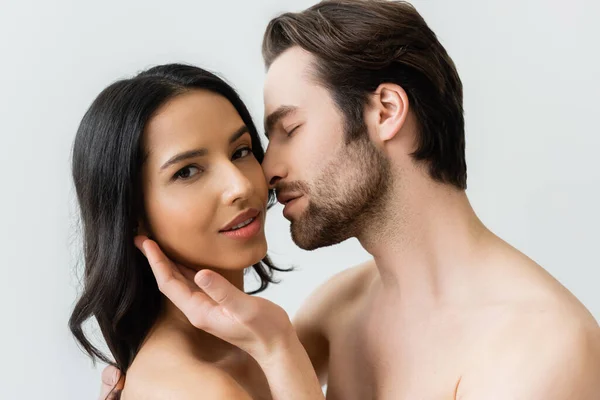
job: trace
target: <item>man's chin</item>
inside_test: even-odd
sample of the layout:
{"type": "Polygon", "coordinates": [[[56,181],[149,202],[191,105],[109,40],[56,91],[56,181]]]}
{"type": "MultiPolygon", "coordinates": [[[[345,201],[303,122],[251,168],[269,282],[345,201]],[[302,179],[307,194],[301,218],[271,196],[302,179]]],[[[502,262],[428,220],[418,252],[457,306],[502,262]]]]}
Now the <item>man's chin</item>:
{"type": "Polygon", "coordinates": [[[308,230],[306,226],[305,222],[299,221],[293,218],[290,225],[290,231],[292,239],[297,246],[304,250],[308,250],[309,251],[318,248],[318,246],[315,247],[314,240],[310,240],[310,238],[306,231],[308,230]],[[304,226],[301,228],[301,224],[304,226]]]}
{"type": "Polygon", "coordinates": [[[327,247],[338,244],[347,239],[347,238],[336,237],[335,235],[329,235],[317,228],[311,229],[306,223],[301,229],[299,225],[302,222],[296,221],[291,223],[290,227],[292,239],[297,246],[303,250],[310,251],[325,247],[327,247]]]}

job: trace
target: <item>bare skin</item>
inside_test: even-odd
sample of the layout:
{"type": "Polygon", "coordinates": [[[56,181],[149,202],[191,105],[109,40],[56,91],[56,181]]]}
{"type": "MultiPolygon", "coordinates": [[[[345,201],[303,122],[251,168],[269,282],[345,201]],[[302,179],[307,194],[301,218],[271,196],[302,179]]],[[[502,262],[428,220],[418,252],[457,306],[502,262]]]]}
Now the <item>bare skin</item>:
{"type": "MultiPolygon", "coordinates": [[[[223,97],[207,91],[198,90],[179,95],[162,106],[151,119],[144,132],[143,143],[147,156],[142,169],[143,176],[142,185],[146,216],[138,228],[138,232],[151,235],[181,264],[178,273],[194,274],[199,270],[217,270],[237,291],[244,288],[244,269],[261,259],[267,251],[263,228],[267,197],[267,189],[259,162],[253,157],[251,136],[234,107],[223,97]],[[245,240],[235,240],[221,230],[246,210],[255,210],[255,234],[245,240]]],[[[181,399],[196,399],[200,395],[215,399],[272,399],[266,378],[254,358],[242,349],[193,326],[181,310],[165,298],[162,312],[129,367],[121,398],[125,400],[174,398],[181,399]]]]}
{"type": "MultiPolygon", "coordinates": [[[[214,388],[216,394],[206,397],[213,399],[240,398],[286,400],[316,400],[324,398],[309,358],[298,338],[284,310],[267,300],[245,294],[220,275],[208,269],[195,273],[178,264],[174,263],[164,255],[156,243],[144,237],[137,237],[136,244],[148,258],[160,290],[171,302],[182,322],[188,324],[190,334],[199,335],[195,348],[191,346],[186,351],[191,352],[201,347],[203,355],[187,354],[190,360],[197,363],[199,357],[205,359],[211,348],[216,346],[214,353],[221,357],[201,363],[218,374],[208,374],[206,386],[214,388]],[[220,347],[227,349],[226,353],[220,352],[220,347]]],[[[173,359],[178,372],[183,373],[188,381],[184,382],[178,396],[206,396],[208,392],[197,380],[198,367],[192,370],[179,362],[186,354],[171,355],[167,345],[181,338],[166,336],[157,348],[156,360],[173,359]]],[[[146,380],[139,386],[139,390],[156,392],[154,380],[146,380]]],[[[142,368],[156,368],[151,362],[138,356],[142,368]]],[[[179,328],[172,332],[179,337],[179,328]]]]}
{"type": "MultiPolygon", "coordinates": [[[[179,398],[305,400],[320,400],[324,397],[307,353],[298,338],[285,311],[268,300],[247,295],[222,276],[210,270],[195,272],[168,259],[155,242],[141,236],[136,239],[136,245],[147,257],[161,292],[168,298],[170,311],[180,320],[173,327],[156,324],[161,328],[152,332],[127,374],[127,387],[122,398],[142,398],[146,399],[179,398]],[[189,344],[188,334],[198,342],[189,344]]],[[[125,385],[125,378],[117,368],[110,366],[103,371],[100,399],[116,400],[125,385]]]]}
{"type": "Polygon", "coordinates": [[[533,262],[489,234],[485,259],[469,267],[479,271],[454,289],[455,282],[438,280],[429,292],[417,294],[394,283],[385,283],[374,261],[343,272],[326,283],[309,298],[294,320],[300,340],[304,343],[322,382],[328,382],[327,399],[505,399],[509,398],[544,399],[594,399],[599,389],[600,355],[598,326],[587,310],[565,289],[533,262]]]}
{"type": "MultiPolygon", "coordinates": [[[[412,159],[418,130],[406,92],[398,85],[383,83],[372,94],[363,115],[370,142],[388,162],[390,189],[380,192],[380,200],[368,221],[347,227],[373,257],[374,261],[336,276],[313,294],[295,318],[295,327],[322,382],[327,384],[327,398],[332,400],[465,399],[596,399],[600,390],[600,340],[598,324],[580,302],[538,265],[489,231],[477,217],[464,191],[432,180],[425,165],[412,159]]],[[[325,209],[328,203],[346,204],[338,210],[340,220],[350,205],[344,201],[358,184],[367,187],[377,176],[364,167],[367,152],[358,157],[345,149],[343,119],[328,91],[313,79],[314,55],[293,47],[278,57],[269,68],[265,85],[265,110],[270,143],[262,166],[269,182],[276,188],[297,245],[307,248],[323,245],[312,241],[320,220],[310,217],[311,205],[325,209]],[[305,182],[306,190],[293,182],[305,182]]]]}
{"type": "MultiPolygon", "coordinates": [[[[581,303],[541,267],[489,231],[477,217],[464,191],[432,180],[424,166],[412,158],[418,128],[405,91],[397,85],[384,83],[371,95],[364,116],[370,142],[389,161],[391,186],[368,222],[352,233],[373,257],[373,261],[343,272],[318,289],[307,301],[294,320],[295,329],[321,382],[327,384],[327,400],[463,399],[596,400],[600,390],[600,332],[598,324],[581,303]]],[[[311,78],[312,55],[294,47],[280,56],[270,67],[265,86],[265,109],[270,142],[262,165],[268,182],[277,190],[280,201],[285,204],[284,216],[291,221],[293,237],[299,245],[313,246],[307,223],[310,207],[343,201],[359,180],[369,181],[362,164],[353,160],[344,140],[343,120],[328,91],[311,78]]],[[[272,326],[285,327],[284,318],[265,302],[244,325],[256,338],[276,337],[272,326]]],[[[301,363],[281,363],[276,377],[268,383],[286,382],[283,387],[311,374],[301,363]]],[[[201,307],[190,308],[178,304],[190,320],[206,314],[201,307]]],[[[240,304],[251,300],[237,296],[240,302],[227,310],[234,317],[245,308],[240,304]]],[[[218,288],[230,298],[236,297],[236,289],[225,282],[218,288]]]]}
{"type": "MultiPolygon", "coordinates": [[[[123,392],[122,400],[133,399],[196,398],[200,394],[209,398],[221,399],[230,398],[270,400],[271,396],[267,381],[260,367],[249,354],[234,346],[205,332],[195,329],[194,333],[182,331],[180,323],[172,321],[160,321],[155,330],[151,333],[128,371],[126,388],[123,392]]],[[[181,322],[189,324],[181,314],[181,322]]],[[[173,316],[182,312],[173,310],[173,316]]]]}
{"type": "Polygon", "coordinates": [[[307,301],[294,320],[296,330],[322,382],[327,384],[327,399],[505,399],[509,398],[544,399],[594,399],[598,392],[599,350],[598,326],[586,309],[565,289],[533,262],[490,234],[490,246],[498,245],[497,253],[489,254],[506,263],[478,265],[487,272],[461,286],[460,291],[473,290],[481,301],[469,302],[469,296],[439,297],[428,296],[404,298],[384,284],[374,261],[350,269],[334,277],[315,292],[307,301]],[[416,302],[434,298],[432,302],[419,306],[416,302]]]}
{"type": "MultiPolygon", "coordinates": [[[[264,258],[267,247],[263,229],[268,195],[267,184],[260,165],[253,154],[251,135],[235,108],[223,97],[208,91],[196,90],[181,94],[163,105],[151,119],[144,132],[144,149],[147,156],[143,168],[143,191],[146,219],[139,224],[136,246],[148,257],[159,288],[165,297],[162,313],[143,343],[127,373],[127,379],[103,388],[102,398],[120,395],[123,400],[181,399],[302,400],[324,398],[307,354],[297,338],[287,314],[279,307],[265,300],[244,294],[244,270],[264,258]],[[246,237],[236,237],[244,228],[231,232],[233,228],[248,220],[246,237]],[[156,242],[176,261],[168,260],[156,242]],[[259,331],[251,326],[259,322],[259,331]]],[[[103,382],[114,382],[117,374],[109,369],[103,375],[103,382]]]]}

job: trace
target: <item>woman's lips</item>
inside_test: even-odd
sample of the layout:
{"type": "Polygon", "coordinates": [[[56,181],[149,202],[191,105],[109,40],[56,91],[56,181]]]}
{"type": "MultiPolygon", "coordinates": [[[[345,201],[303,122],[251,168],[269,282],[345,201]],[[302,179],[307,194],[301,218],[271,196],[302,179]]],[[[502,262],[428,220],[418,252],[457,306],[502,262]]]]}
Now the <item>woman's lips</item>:
{"type": "Polygon", "coordinates": [[[253,237],[260,232],[262,225],[262,214],[261,213],[249,219],[250,222],[242,227],[236,229],[221,231],[220,233],[230,238],[235,239],[239,239],[243,240],[252,238],[253,237]]]}

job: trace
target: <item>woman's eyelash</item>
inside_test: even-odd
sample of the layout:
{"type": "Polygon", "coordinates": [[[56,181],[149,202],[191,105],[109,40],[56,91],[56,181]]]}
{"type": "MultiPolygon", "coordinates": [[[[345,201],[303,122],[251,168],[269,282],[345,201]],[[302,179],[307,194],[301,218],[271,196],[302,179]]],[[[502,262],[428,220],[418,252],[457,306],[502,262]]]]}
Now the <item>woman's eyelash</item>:
{"type": "Polygon", "coordinates": [[[195,165],[189,165],[184,167],[177,171],[173,177],[173,180],[186,180],[191,178],[202,172],[201,168],[195,165]]]}
{"type": "MultiPolygon", "coordinates": [[[[186,180],[190,179],[199,174],[203,172],[202,168],[196,165],[187,165],[177,171],[174,175],[172,179],[173,181],[182,180],[186,180]]],[[[232,158],[235,160],[246,157],[253,154],[251,147],[245,146],[235,151],[232,158]]]]}
{"type": "Polygon", "coordinates": [[[231,158],[235,159],[233,160],[246,157],[252,154],[253,154],[252,151],[251,147],[245,146],[241,148],[240,148],[234,152],[233,157],[231,158]],[[242,153],[242,154],[237,157],[235,156],[239,154],[242,153]],[[243,153],[246,152],[245,154],[243,153]]]}

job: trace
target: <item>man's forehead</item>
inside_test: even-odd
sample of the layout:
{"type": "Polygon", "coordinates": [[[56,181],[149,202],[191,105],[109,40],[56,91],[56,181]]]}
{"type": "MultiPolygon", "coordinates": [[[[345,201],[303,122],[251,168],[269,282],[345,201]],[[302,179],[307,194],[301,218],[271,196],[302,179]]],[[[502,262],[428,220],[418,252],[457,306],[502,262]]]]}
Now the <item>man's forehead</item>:
{"type": "Polygon", "coordinates": [[[312,80],[313,70],[314,56],[299,47],[292,47],[284,52],[274,60],[267,72],[264,89],[265,96],[273,96],[285,88],[291,90],[298,86],[305,85],[312,80]]]}

